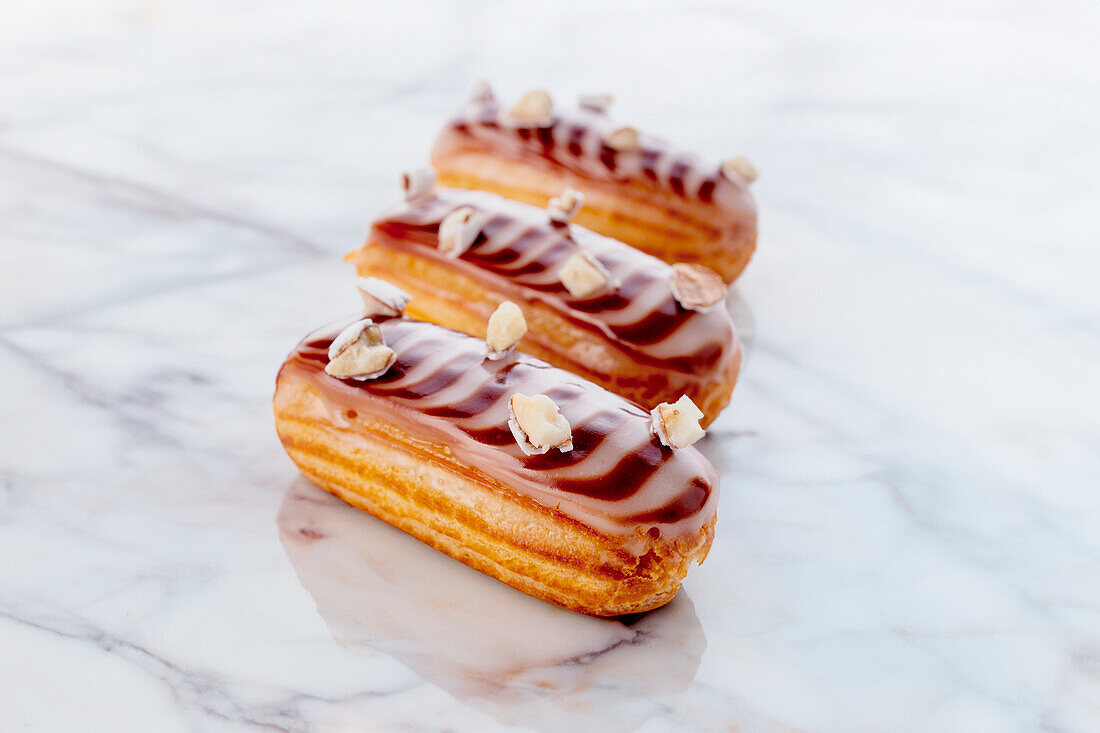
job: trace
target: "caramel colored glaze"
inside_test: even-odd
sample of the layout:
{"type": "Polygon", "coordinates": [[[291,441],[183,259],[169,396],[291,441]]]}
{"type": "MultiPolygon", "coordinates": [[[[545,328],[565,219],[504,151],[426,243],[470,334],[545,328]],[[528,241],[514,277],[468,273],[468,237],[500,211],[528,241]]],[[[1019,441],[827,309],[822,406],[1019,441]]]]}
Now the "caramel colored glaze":
{"type": "Polygon", "coordinates": [[[711,464],[694,448],[675,450],[664,447],[652,433],[649,414],[625,400],[567,372],[527,356],[515,354],[497,362],[485,359],[483,341],[436,325],[403,317],[378,320],[386,344],[397,353],[394,365],[380,378],[364,381],[338,379],[325,373],[328,346],[348,321],[323,328],[306,337],[287,358],[279,374],[304,378],[316,389],[331,412],[333,425],[349,425],[343,417],[353,410],[359,422],[375,420],[390,423],[422,442],[442,447],[454,457],[457,470],[470,477],[497,484],[559,512],[606,536],[645,538],[655,536],[702,540],[702,529],[714,520],[719,482],[711,464]],[[574,449],[527,456],[520,450],[507,426],[511,394],[548,394],[572,426],[574,449]]]}
{"type": "Polygon", "coordinates": [[[549,170],[564,172],[564,182],[584,190],[584,181],[618,185],[622,195],[659,205],[665,199],[664,207],[670,210],[686,205],[694,210],[701,207],[715,226],[716,243],[733,247],[755,247],[757,224],[756,206],[747,181],[735,172],[723,173],[718,165],[705,163],[698,156],[676,148],[664,141],[642,134],[638,150],[618,151],[606,146],[603,138],[617,126],[604,113],[584,108],[562,112],[556,110],[549,126],[534,128],[510,124],[498,100],[490,99],[470,101],[445,128],[436,143],[432,155],[433,161],[442,160],[452,151],[465,149],[489,152],[497,156],[538,165],[549,170]]]}
{"type": "Polygon", "coordinates": [[[368,244],[410,253],[457,270],[485,286],[519,302],[539,302],[575,325],[599,335],[636,362],[640,379],[661,395],[698,394],[709,384],[735,379],[739,355],[739,343],[730,316],[721,304],[705,312],[684,309],[674,298],[670,288],[671,266],[628,246],[574,225],[566,227],[551,223],[545,211],[486,193],[450,190],[431,198],[404,203],[375,221],[368,244]],[[556,271],[580,247],[595,255],[610,273],[613,286],[585,298],[572,297],[561,283],[556,271]],[[461,206],[470,206],[488,218],[474,244],[457,259],[447,258],[438,248],[438,228],[444,217],[461,206]]]}

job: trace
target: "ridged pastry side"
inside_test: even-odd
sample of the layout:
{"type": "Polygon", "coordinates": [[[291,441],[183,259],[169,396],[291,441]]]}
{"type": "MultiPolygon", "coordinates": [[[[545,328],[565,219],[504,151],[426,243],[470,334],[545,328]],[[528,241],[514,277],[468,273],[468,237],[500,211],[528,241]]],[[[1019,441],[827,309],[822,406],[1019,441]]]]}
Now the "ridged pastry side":
{"type": "Polygon", "coordinates": [[[654,543],[648,553],[638,558],[625,547],[622,538],[603,535],[563,514],[519,494],[492,478],[457,462],[448,447],[420,439],[377,416],[349,416],[327,401],[314,385],[295,370],[284,368],[278,380],[274,406],[277,431],[290,457],[308,478],[320,487],[469,566],[533,596],[585,614],[609,616],[645,611],[661,606],[674,597],[690,563],[704,559],[713,536],[713,518],[700,530],[703,537],[654,543]]]}
{"type": "Polygon", "coordinates": [[[277,377],[274,409],[277,431],[291,459],[318,485],[471,566],[537,597],[593,615],[612,615],[654,608],[670,599],[691,562],[704,559],[713,536],[719,479],[707,459],[691,446],[671,450],[655,433],[649,414],[625,400],[570,373],[515,351],[499,361],[485,359],[485,342],[440,326],[404,317],[377,317],[371,325],[368,350],[384,344],[391,357],[384,370],[363,378],[332,376],[330,369],[349,346],[343,335],[363,322],[356,319],[324,327],[304,338],[286,359],[277,377]],[[551,403],[568,426],[569,440],[537,452],[518,442],[511,401],[518,395],[537,395],[551,403]]]}

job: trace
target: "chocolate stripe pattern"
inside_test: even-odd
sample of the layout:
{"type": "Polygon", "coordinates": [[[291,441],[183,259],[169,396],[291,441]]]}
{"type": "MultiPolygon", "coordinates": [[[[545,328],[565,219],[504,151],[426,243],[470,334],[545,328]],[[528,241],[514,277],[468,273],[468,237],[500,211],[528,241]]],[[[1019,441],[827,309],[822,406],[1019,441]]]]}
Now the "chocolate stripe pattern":
{"type": "Polygon", "coordinates": [[[282,367],[308,379],[336,411],[354,410],[357,417],[374,417],[406,427],[409,434],[447,445],[459,461],[546,506],[556,509],[606,535],[641,537],[655,528],[663,536],[692,538],[713,518],[717,497],[717,478],[708,461],[693,447],[674,451],[663,446],[651,432],[649,414],[625,400],[571,374],[518,353],[502,361],[485,360],[483,341],[436,325],[400,317],[378,321],[386,344],[396,352],[396,362],[385,375],[370,381],[341,380],[324,373],[329,344],[349,321],[318,330],[298,345],[282,367]],[[527,456],[520,450],[507,426],[509,397],[516,393],[549,395],[572,426],[574,450],[527,456]]]}
{"type": "Polygon", "coordinates": [[[555,112],[550,126],[534,128],[509,124],[499,101],[492,99],[469,102],[448,125],[448,131],[496,148],[542,157],[583,177],[598,180],[634,180],[650,187],[671,191],[681,198],[705,204],[724,203],[732,207],[742,207],[747,186],[725,176],[716,164],[708,164],[696,155],[676,148],[664,141],[642,134],[638,150],[618,151],[605,144],[605,137],[616,127],[603,112],[583,107],[566,113],[555,112]]]}
{"type": "Polygon", "coordinates": [[[689,379],[705,380],[724,373],[736,355],[737,343],[732,322],[726,309],[719,307],[703,312],[684,309],[675,299],[669,285],[672,269],[667,264],[616,241],[574,225],[568,227],[552,224],[544,210],[516,203],[489,193],[451,190],[430,198],[406,202],[377,219],[371,231],[371,241],[380,246],[404,251],[415,250],[416,255],[462,269],[469,276],[521,300],[541,302],[575,325],[599,333],[639,363],[655,371],[672,370],[689,379]],[[559,280],[558,269],[579,248],[594,254],[610,273],[613,285],[587,298],[573,298],[559,280]],[[469,206],[486,215],[488,220],[473,245],[456,260],[447,259],[438,249],[439,222],[460,206],[469,206]]]}

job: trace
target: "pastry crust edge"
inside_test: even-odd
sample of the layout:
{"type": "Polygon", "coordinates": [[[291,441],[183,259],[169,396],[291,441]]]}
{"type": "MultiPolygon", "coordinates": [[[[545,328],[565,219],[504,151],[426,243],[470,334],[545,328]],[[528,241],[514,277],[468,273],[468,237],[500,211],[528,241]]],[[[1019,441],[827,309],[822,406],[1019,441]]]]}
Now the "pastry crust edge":
{"type": "Polygon", "coordinates": [[[344,416],[337,425],[330,415],[344,413],[338,406],[330,405],[308,381],[284,369],[279,375],[274,403],[276,430],[288,455],[308,479],[320,488],[475,569],[532,596],[584,614],[603,617],[644,612],[667,604],[676,594],[692,562],[702,563],[713,540],[716,517],[705,524],[697,537],[673,539],[631,535],[626,538],[605,536],[557,511],[519,495],[487,477],[472,475],[468,467],[448,466],[447,447],[426,445],[391,424],[344,416]],[[626,546],[646,541],[650,548],[639,557],[626,546]]]}

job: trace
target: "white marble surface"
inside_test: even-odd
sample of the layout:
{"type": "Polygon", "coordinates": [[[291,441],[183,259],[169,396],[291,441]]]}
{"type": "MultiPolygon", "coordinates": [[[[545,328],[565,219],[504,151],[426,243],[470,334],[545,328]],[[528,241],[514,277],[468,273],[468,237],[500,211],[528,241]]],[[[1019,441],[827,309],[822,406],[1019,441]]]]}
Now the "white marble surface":
{"type": "Polygon", "coordinates": [[[1097,3],[681,3],[665,6],[526,3],[189,2],[5,0],[0,9],[0,731],[535,730],[1100,731],[1100,97],[1097,3]],[[358,244],[372,215],[395,198],[398,171],[422,163],[435,128],[480,76],[512,95],[535,83],[561,93],[614,90],[618,116],[718,157],[744,152],[760,167],[761,249],[738,286],[736,311],[750,350],[733,403],[702,446],[723,472],[718,540],[673,605],[628,625],[573,616],[514,593],[321,494],[299,478],[274,436],[268,405],[279,360],[303,333],[356,307],[350,274],[339,255],[358,244]]]}

